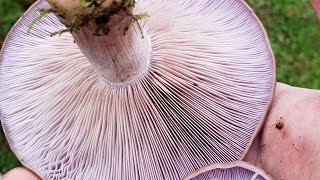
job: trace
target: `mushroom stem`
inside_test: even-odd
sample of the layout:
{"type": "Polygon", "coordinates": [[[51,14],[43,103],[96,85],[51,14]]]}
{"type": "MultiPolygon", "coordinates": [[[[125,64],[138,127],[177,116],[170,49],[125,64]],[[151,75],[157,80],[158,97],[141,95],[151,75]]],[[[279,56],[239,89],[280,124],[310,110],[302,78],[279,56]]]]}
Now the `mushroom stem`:
{"type": "Polygon", "coordinates": [[[95,32],[85,27],[77,31],[74,31],[72,34],[78,46],[82,52],[88,59],[93,67],[100,76],[103,79],[109,83],[114,83],[119,84],[131,82],[140,78],[147,71],[151,55],[151,51],[150,40],[148,37],[141,39],[140,31],[136,29],[128,31],[125,36],[122,31],[117,29],[111,29],[111,31],[108,35],[104,36],[91,36],[95,32]]]}
{"type": "Polygon", "coordinates": [[[63,17],[59,16],[60,21],[69,28],[73,25],[79,25],[75,30],[71,30],[72,35],[76,43],[83,54],[88,60],[99,76],[108,83],[113,84],[127,84],[139,79],[141,77],[147,72],[151,55],[151,44],[148,36],[141,37],[141,32],[145,35],[147,34],[143,31],[140,26],[133,25],[127,31],[127,29],[132,23],[132,16],[131,12],[133,7],[127,4],[132,0],[122,0],[112,1],[108,0],[104,1],[100,1],[101,6],[92,8],[93,7],[83,7],[80,0],[76,4],[75,1],[67,2],[68,0],[48,0],[50,5],[61,14],[61,11],[65,13],[86,16],[90,11],[90,17],[97,17],[92,14],[100,12],[99,19],[90,19],[88,23],[84,25],[80,25],[69,17],[63,17]],[[101,16],[102,11],[117,5],[118,4],[126,4],[125,8],[117,8],[120,10],[115,10],[116,13],[110,15],[110,12],[101,16]]]}

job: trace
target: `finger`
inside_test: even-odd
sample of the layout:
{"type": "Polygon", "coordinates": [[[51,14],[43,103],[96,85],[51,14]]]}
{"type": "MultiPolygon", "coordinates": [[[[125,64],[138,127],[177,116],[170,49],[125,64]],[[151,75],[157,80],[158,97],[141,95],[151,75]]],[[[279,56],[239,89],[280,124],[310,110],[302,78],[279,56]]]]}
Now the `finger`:
{"type": "Polygon", "coordinates": [[[320,20],[320,0],[311,0],[311,4],[319,20],[320,20]]]}
{"type": "Polygon", "coordinates": [[[319,100],[320,96],[320,91],[299,88],[287,86],[277,83],[276,90],[273,102],[260,135],[256,140],[245,160],[262,168],[274,178],[277,179],[293,180],[306,179],[320,179],[320,173],[319,169],[320,165],[320,140],[319,142],[320,133],[318,129],[320,126],[319,116],[320,118],[320,104],[319,100]]]}
{"type": "Polygon", "coordinates": [[[3,176],[3,180],[41,180],[40,178],[25,168],[16,168],[12,170],[7,173],[3,176]]]}

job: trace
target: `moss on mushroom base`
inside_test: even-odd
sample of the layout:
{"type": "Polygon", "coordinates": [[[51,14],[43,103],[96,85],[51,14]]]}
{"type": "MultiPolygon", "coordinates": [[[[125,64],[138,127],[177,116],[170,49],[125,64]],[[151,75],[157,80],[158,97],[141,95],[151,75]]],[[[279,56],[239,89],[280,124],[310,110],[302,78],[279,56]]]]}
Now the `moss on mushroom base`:
{"type": "Polygon", "coordinates": [[[110,28],[127,17],[129,18],[127,25],[122,29],[125,36],[130,27],[133,23],[137,23],[138,26],[141,33],[142,38],[144,38],[141,26],[139,23],[139,20],[149,17],[148,13],[132,14],[132,9],[136,4],[135,0],[110,1],[102,0],[98,1],[90,0],[79,0],[80,5],[81,3],[81,8],[76,6],[70,10],[61,10],[61,7],[57,7],[56,2],[48,0],[48,2],[52,4],[52,9],[39,9],[40,16],[34,20],[30,23],[28,28],[28,32],[31,30],[32,26],[40,20],[45,17],[50,13],[55,13],[59,18],[62,23],[65,24],[66,28],[59,31],[53,32],[52,31],[51,36],[58,35],[60,36],[64,33],[68,32],[72,32],[78,30],[82,27],[86,27],[94,31],[93,35],[96,36],[108,35],[110,31],[110,28]],[[108,6],[103,5],[108,1],[108,6]],[[117,18],[113,18],[116,14],[117,18]]]}
{"type": "Polygon", "coordinates": [[[40,16],[29,23],[28,31],[40,20],[53,12],[65,26],[58,31],[50,32],[51,36],[59,35],[60,36],[64,33],[69,32],[73,35],[74,41],[78,46],[81,51],[86,57],[102,80],[111,84],[118,84],[122,85],[133,82],[141,77],[147,71],[151,54],[151,46],[149,38],[144,39],[144,35],[142,27],[138,21],[148,17],[148,13],[142,12],[133,15],[133,9],[137,3],[133,0],[101,0],[97,1],[89,0],[82,0],[70,1],[71,4],[63,5],[65,3],[69,3],[69,0],[49,0],[51,8],[46,8],[38,9],[40,16]]]}

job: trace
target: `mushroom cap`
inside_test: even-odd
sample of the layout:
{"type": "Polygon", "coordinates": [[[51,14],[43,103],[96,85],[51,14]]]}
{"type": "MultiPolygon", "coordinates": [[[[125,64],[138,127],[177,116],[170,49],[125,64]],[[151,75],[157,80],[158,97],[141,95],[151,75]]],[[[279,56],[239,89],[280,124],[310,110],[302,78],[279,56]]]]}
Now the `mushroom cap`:
{"type": "Polygon", "coordinates": [[[265,30],[250,8],[243,1],[235,0],[174,0],[159,0],[137,1],[136,13],[147,11],[151,17],[141,22],[146,38],[150,38],[152,50],[148,72],[140,79],[124,86],[108,84],[101,80],[74,42],[71,34],[64,34],[60,37],[50,37],[50,33],[64,28],[55,15],[50,14],[35,25],[28,35],[27,26],[39,15],[35,10],[50,7],[45,1],[41,0],[35,3],[16,24],[7,37],[0,55],[0,115],[3,128],[11,148],[21,162],[44,179],[179,179],[199,168],[209,164],[235,161],[243,158],[262,125],[273,96],[275,81],[275,63],[265,30]]]}
{"type": "Polygon", "coordinates": [[[222,164],[213,164],[202,168],[192,173],[183,179],[184,180],[238,180],[271,180],[272,178],[265,172],[261,169],[245,162],[239,161],[237,162],[228,163],[222,164]]]}

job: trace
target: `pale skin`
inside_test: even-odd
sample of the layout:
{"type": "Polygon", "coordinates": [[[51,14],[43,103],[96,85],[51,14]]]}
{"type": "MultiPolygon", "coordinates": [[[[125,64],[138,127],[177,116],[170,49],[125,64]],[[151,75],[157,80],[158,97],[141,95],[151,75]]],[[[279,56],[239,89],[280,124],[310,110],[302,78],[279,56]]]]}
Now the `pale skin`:
{"type": "Polygon", "coordinates": [[[312,90],[294,87],[280,83],[277,83],[274,99],[269,113],[262,131],[256,139],[254,144],[251,148],[245,160],[250,163],[260,167],[275,179],[293,180],[306,179],[315,180],[320,178],[320,133],[319,129],[320,125],[320,90],[312,90]]]}
{"type": "MultiPolygon", "coordinates": [[[[305,179],[316,180],[320,179],[320,133],[319,129],[320,125],[320,90],[313,90],[294,87],[281,83],[277,83],[276,85],[274,98],[264,125],[261,131],[244,160],[263,169],[275,179],[286,180],[296,180],[305,179]]],[[[4,175],[3,180],[40,180],[40,178],[27,169],[20,167],[12,170],[4,175]]],[[[320,0],[311,0],[311,3],[320,21],[320,0]]],[[[63,0],[57,2],[65,2],[63,0]]]]}

